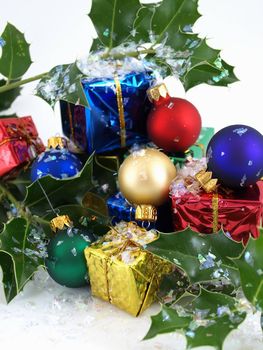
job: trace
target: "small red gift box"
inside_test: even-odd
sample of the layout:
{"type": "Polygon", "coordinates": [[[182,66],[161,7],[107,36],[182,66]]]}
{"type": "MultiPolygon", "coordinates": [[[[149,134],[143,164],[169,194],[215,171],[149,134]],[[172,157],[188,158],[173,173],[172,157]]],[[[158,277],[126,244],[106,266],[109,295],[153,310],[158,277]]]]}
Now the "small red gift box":
{"type": "Polygon", "coordinates": [[[38,136],[37,130],[31,117],[27,116],[28,117],[14,118],[8,118],[0,119],[0,177],[8,173],[12,170],[28,162],[36,157],[36,155],[44,151],[45,149],[44,145],[41,140],[38,136]]]}
{"type": "Polygon", "coordinates": [[[174,230],[179,231],[186,229],[189,225],[192,230],[202,233],[212,233],[217,232],[222,228],[226,234],[230,234],[233,239],[237,241],[243,241],[245,244],[249,238],[250,234],[256,239],[259,235],[259,227],[261,224],[263,209],[263,181],[259,181],[256,185],[241,192],[237,192],[223,193],[222,191],[217,194],[209,194],[202,192],[197,195],[191,193],[187,193],[179,197],[172,195],[173,215],[174,230]]]}

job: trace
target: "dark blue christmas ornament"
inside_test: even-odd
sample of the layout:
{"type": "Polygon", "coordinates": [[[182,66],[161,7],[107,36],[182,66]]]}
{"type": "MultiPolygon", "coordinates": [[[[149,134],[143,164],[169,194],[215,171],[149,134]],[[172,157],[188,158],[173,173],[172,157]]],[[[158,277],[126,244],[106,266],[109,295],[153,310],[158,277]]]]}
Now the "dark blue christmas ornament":
{"type": "Polygon", "coordinates": [[[224,128],[215,134],[212,138],[207,149],[208,169],[213,172],[213,177],[218,178],[220,183],[232,188],[243,188],[256,183],[263,175],[263,136],[255,129],[249,126],[243,125],[233,125],[224,128]]]}
{"type": "Polygon", "coordinates": [[[68,150],[66,140],[60,137],[51,137],[48,142],[48,149],[44,152],[38,156],[32,165],[31,172],[31,180],[34,181],[40,178],[45,176],[50,175],[56,178],[61,179],[72,177],[78,174],[82,167],[81,161],[73,154],[68,150]]]}

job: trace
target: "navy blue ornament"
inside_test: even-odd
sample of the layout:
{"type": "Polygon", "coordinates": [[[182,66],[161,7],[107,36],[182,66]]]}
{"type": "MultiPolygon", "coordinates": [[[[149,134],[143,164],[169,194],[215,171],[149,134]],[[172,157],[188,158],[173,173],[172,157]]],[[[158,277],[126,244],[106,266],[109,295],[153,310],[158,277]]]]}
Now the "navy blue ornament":
{"type": "Polygon", "coordinates": [[[255,129],[249,126],[243,125],[234,125],[223,128],[212,137],[207,149],[208,169],[213,172],[213,177],[219,179],[219,182],[231,188],[235,188],[240,189],[256,183],[263,175],[263,136],[255,129]]]}
{"type": "Polygon", "coordinates": [[[40,178],[45,176],[50,175],[56,178],[61,179],[72,177],[78,174],[82,167],[81,161],[73,154],[69,151],[66,144],[65,139],[58,137],[54,137],[49,140],[48,144],[48,149],[44,152],[38,156],[32,165],[31,172],[31,180],[34,181],[40,178]]]}

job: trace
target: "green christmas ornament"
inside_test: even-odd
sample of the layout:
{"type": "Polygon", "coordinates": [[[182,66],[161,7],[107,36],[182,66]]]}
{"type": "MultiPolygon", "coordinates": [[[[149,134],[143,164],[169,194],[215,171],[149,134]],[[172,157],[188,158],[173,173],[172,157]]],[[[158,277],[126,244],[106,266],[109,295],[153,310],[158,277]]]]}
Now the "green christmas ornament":
{"type": "Polygon", "coordinates": [[[87,285],[89,280],[88,275],[87,267],[84,255],[84,249],[96,240],[92,233],[82,230],[73,227],[69,220],[69,218],[64,216],[65,217],[59,217],[52,220],[51,225],[52,229],[57,231],[55,237],[51,239],[47,247],[47,257],[45,260],[45,264],[48,272],[52,279],[61,285],[71,288],[79,288],[87,285]],[[54,225],[54,220],[59,221],[61,225],[54,225]],[[67,218],[65,222],[61,224],[61,218],[67,218]]]}

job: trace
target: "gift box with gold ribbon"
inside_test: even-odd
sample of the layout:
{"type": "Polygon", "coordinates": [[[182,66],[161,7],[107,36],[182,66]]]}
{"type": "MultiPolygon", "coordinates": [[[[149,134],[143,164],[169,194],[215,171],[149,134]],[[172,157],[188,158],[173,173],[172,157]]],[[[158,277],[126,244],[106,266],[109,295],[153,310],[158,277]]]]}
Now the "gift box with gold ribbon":
{"type": "Polygon", "coordinates": [[[81,149],[89,154],[95,152],[99,154],[119,149],[123,149],[137,143],[144,143],[148,141],[146,129],[146,122],[150,107],[150,103],[147,97],[146,92],[154,78],[150,72],[143,70],[128,72],[124,72],[122,67],[118,67],[115,74],[107,77],[89,78],[82,81],[82,84],[89,107],[77,106],[61,101],[61,111],[63,131],[65,135],[69,138],[81,149]]]}
{"type": "Polygon", "coordinates": [[[6,175],[6,174],[20,166],[24,165],[34,159],[37,155],[45,150],[45,148],[41,140],[38,136],[37,130],[31,117],[27,116],[28,117],[14,118],[6,118],[0,119],[0,176],[6,175]]]}
{"type": "Polygon", "coordinates": [[[121,222],[112,228],[102,239],[85,249],[85,255],[88,267],[90,279],[92,295],[100,298],[111,303],[116,306],[135,316],[140,315],[144,310],[150,306],[155,299],[155,296],[163,276],[173,271],[173,265],[169,262],[162,259],[143,249],[143,247],[154,240],[158,239],[158,233],[153,230],[147,231],[133,223],[121,222]]]}
{"type": "Polygon", "coordinates": [[[171,186],[171,197],[173,209],[173,221],[175,231],[180,231],[186,229],[189,225],[193,231],[204,233],[216,233],[221,229],[235,240],[240,241],[247,242],[250,235],[255,238],[259,237],[259,227],[262,221],[263,205],[263,181],[259,181],[256,185],[248,187],[247,189],[240,191],[228,189],[218,184],[218,180],[213,178],[212,172],[206,172],[206,167],[205,160],[189,160],[191,161],[178,171],[177,177],[171,186]]]}

